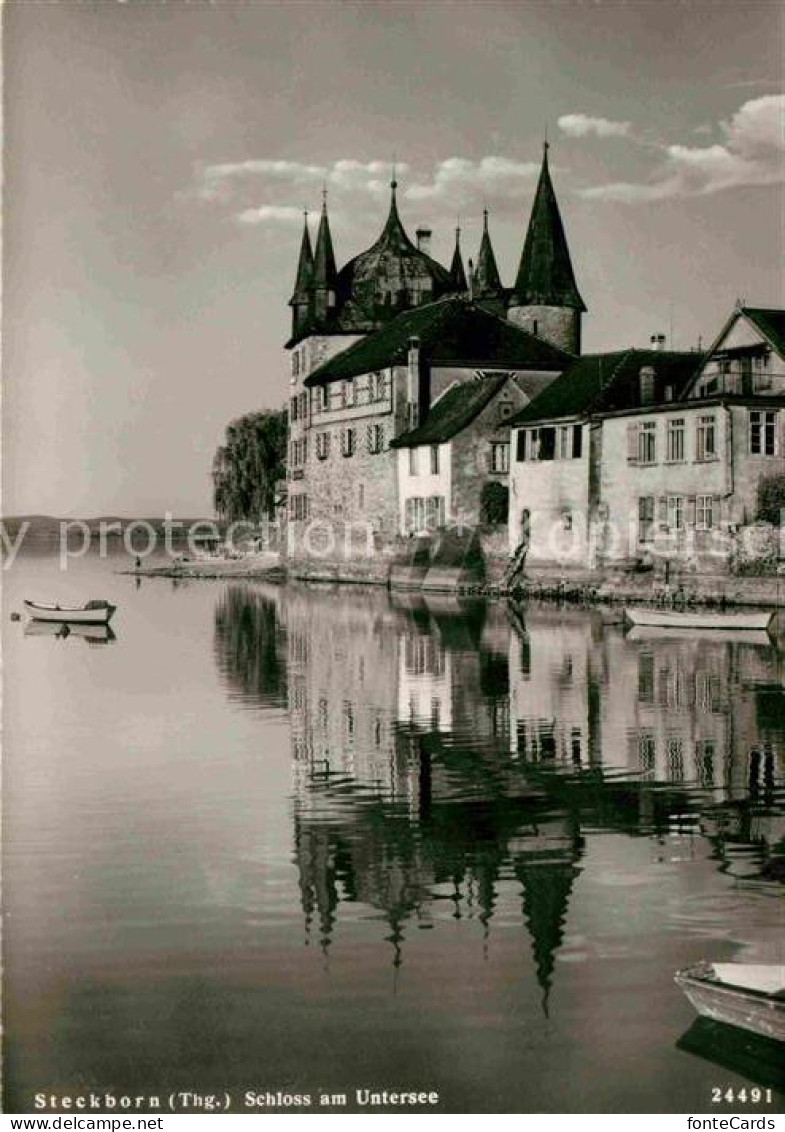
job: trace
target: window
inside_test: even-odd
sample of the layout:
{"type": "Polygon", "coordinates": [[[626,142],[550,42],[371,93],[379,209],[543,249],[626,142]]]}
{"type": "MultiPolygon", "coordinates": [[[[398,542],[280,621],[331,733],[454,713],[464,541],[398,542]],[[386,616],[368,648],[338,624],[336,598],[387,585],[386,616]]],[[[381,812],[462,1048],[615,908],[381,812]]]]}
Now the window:
{"type": "Polygon", "coordinates": [[[642,464],[651,464],[656,463],[656,422],[631,423],[627,427],[627,463],[642,464]]]}
{"type": "Polygon", "coordinates": [[[292,397],[290,403],[290,416],[292,421],[296,421],[298,418],[298,397],[292,397]]]}
{"type": "Polygon", "coordinates": [[[384,449],[384,426],[381,424],[368,424],[366,432],[367,440],[367,445],[369,453],[374,454],[381,453],[384,449]]]}
{"type": "Polygon", "coordinates": [[[538,320],[533,318],[532,325],[532,333],[534,336],[538,336],[538,320]]]}
{"type": "Polygon", "coordinates": [[[352,428],[342,429],[342,456],[349,457],[353,456],[356,450],[356,430],[352,428]]]}
{"type": "Polygon", "coordinates": [[[324,460],[329,457],[330,445],[330,432],[317,433],[316,440],[316,455],[318,460],[324,460]]]}
{"type": "Polygon", "coordinates": [[[292,356],[292,373],[295,377],[299,375],[300,363],[299,353],[295,350],[292,356]]]}
{"type": "Polygon", "coordinates": [[[750,454],[757,455],[772,456],[777,455],[778,444],[777,439],[777,413],[773,411],[750,411],[749,417],[750,425],[750,454]]]}
{"type": "Polygon", "coordinates": [[[655,506],[655,500],[653,496],[639,497],[638,504],[638,537],[641,542],[648,542],[652,540],[654,532],[655,506]]]}
{"type": "Polygon", "coordinates": [[[666,460],[669,462],[683,462],[685,458],[685,422],[684,418],[667,420],[667,435],[666,460]]]}
{"type": "Polygon", "coordinates": [[[772,388],[772,376],[769,366],[769,353],[758,355],[753,359],[754,372],[753,379],[753,391],[756,392],[767,390],[772,388]]]}
{"type": "Polygon", "coordinates": [[[430,448],[430,469],[432,475],[437,475],[439,472],[439,449],[438,445],[432,445],[430,448]]]}
{"type": "Polygon", "coordinates": [[[564,426],[559,428],[558,433],[558,459],[566,459],[570,458],[570,429],[564,426]]]}
{"type": "Polygon", "coordinates": [[[696,461],[703,462],[715,459],[717,455],[716,442],[716,431],[715,418],[713,414],[699,416],[696,425],[696,461]]]}
{"type": "Polygon", "coordinates": [[[578,459],[582,457],[582,445],[583,429],[580,424],[573,425],[572,434],[572,438],[573,442],[572,449],[573,458],[578,459]]]}
{"type": "Polygon", "coordinates": [[[322,411],[328,411],[330,404],[330,389],[328,385],[324,385],[320,387],[321,403],[321,407],[322,411]]]}
{"type": "Polygon", "coordinates": [[[491,471],[497,473],[507,473],[509,470],[509,443],[492,443],[491,448],[491,471]]]}
{"type": "Polygon", "coordinates": [[[685,523],[685,497],[672,495],[667,497],[667,524],[670,529],[679,531],[684,529],[685,523]]]}
{"type": "Polygon", "coordinates": [[[556,431],[554,427],[544,427],[536,431],[537,441],[537,454],[536,458],[540,460],[552,460],[555,458],[556,436],[556,431]]]}
{"type": "Polygon", "coordinates": [[[698,530],[712,530],[715,526],[714,499],[712,496],[698,495],[696,501],[696,516],[695,525],[698,530]]]}
{"type": "Polygon", "coordinates": [[[303,494],[296,494],[291,496],[289,501],[290,519],[297,521],[301,521],[307,519],[308,509],[308,497],[303,494]]]}
{"type": "Polygon", "coordinates": [[[418,474],[417,448],[410,448],[409,450],[408,468],[410,476],[417,476],[418,474]]]}
{"type": "Polygon", "coordinates": [[[342,382],[341,392],[342,406],[345,407],[352,407],[355,403],[355,391],[354,382],[351,380],[346,380],[342,382]]]}
{"type": "Polygon", "coordinates": [[[445,500],[443,496],[432,496],[425,500],[425,521],[426,527],[430,530],[437,530],[445,525],[445,500]]]}
{"type": "Polygon", "coordinates": [[[517,431],[516,438],[516,462],[524,462],[526,458],[526,450],[527,432],[522,429],[517,431]]]}
{"type": "Polygon", "coordinates": [[[651,404],[655,399],[655,370],[651,367],[643,367],[640,372],[639,378],[640,405],[651,404]]]}

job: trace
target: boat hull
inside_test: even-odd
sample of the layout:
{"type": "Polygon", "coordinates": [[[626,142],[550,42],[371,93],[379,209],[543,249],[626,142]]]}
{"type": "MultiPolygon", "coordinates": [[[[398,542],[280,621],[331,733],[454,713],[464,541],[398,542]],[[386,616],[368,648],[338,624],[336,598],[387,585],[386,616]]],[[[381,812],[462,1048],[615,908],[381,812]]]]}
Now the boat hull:
{"type": "Polygon", "coordinates": [[[94,625],[108,625],[116,607],[108,605],[92,609],[84,608],[59,608],[55,606],[50,607],[27,601],[23,604],[31,618],[37,621],[94,625]]]}
{"type": "Polygon", "coordinates": [[[652,608],[625,608],[625,616],[635,627],[650,627],[707,631],[743,630],[748,631],[766,631],[774,616],[773,611],[767,610],[716,612],[681,611],[652,608]]]}
{"type": "Polygon", "coordinates": [[[785,1042],[785,999],[750,991],[707,978],[703,970],[689,968],[676,974],[675,980],[699,1015],[780,1042],[785,1042]]]}

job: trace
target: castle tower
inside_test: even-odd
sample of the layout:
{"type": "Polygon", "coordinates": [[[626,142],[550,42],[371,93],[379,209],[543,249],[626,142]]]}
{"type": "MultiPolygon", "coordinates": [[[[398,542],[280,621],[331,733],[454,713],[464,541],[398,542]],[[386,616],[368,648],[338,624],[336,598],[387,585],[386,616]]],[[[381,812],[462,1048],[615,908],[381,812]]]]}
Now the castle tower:
{"type": "Polygon", "coordinates": [[[450,270],[450,276],[453,288],[457,292],[463,294],[468,291],[468,283],[463,263],[460,245],[460,227],[455,228],[456,237],[455,248],[450,270]]]}
{"type": "Polygon", "coordinates": [[[307,220],[307,212],[304,212],[304,227],[295,283],[293,293],[289,303],[292,308],[292,337],[301,337],[307,329],[312,313],[313,256],[307,220]]]}
{"type": "Polygon", "coordinates": [[[545,141],[542,166],[519,268],[508,312],[508,319],[526,330],[573,354],[579,354],[581,349],[581,318],[586,309],[577,287],[565,234],[548,166],[548,143],[545,141]]]}
{"type": "Polygon", "coordinates": [[[327,193],[324,189],[321,215],[313,260],[313,315],[317,325],[323,327],[329,315],[336,307],[337,280],[338,276],[327,212],[327,193]]]}
{"type": "Polygon", "coordinates": [[[473,294],[476,299],[499,299],[503,297],[503,289],[488,229],[488,209],[483,209],[483,233],[473,277],[473,294]]]}

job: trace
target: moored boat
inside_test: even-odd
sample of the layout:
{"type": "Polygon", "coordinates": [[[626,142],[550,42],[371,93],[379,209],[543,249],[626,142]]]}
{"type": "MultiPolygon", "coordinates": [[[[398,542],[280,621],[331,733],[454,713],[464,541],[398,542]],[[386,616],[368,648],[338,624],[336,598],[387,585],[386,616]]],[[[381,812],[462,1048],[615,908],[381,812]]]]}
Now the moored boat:
{"type": "Polygon", "coordinates": [[[625,612],[626,619],[635,626],[689,629],[702,631],[729,630],[762,631],[767,630],[774,616],[774,610],[741,610],[719,611],[700,609],[678,610],[653,607],[626,607],[625,612]]]}
{"type": "Polygon", "coordinates": [[[785,966],[776,964],[709,963],[703,962],[676,972],[675,980],[700,1015],[785,1043],[785,966]]]}
{"type": "Polygon", "coordinates": [[[69,607],[56,604],[40,603],[25,600],[24,605],[31,618],[41,621],[67,623],[96,624],[108,624],[117,607],[104,600],[91,600],[81,607],[69,607]]]}

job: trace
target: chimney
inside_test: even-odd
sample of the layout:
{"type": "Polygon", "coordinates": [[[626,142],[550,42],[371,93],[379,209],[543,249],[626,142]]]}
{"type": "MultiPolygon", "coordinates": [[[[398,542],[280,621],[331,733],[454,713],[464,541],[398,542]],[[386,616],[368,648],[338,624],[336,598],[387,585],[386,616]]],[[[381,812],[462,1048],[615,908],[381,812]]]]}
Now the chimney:
{"type": "Polygon", "coordinates": [[[430,255],[432,229],[421,227],[416,230],[417,249],[426,255],[430,255]]]}
{"type": "Polygon", "coordinates": [[[652,335],[650,339],[651,348],[658,351],[665,351],[666,335],[659,333],[661,334],[652,335]]]}

